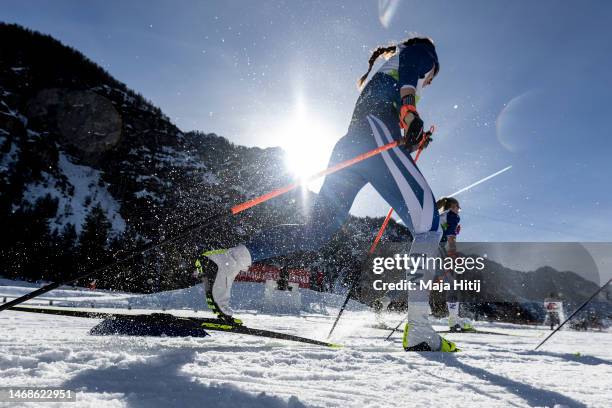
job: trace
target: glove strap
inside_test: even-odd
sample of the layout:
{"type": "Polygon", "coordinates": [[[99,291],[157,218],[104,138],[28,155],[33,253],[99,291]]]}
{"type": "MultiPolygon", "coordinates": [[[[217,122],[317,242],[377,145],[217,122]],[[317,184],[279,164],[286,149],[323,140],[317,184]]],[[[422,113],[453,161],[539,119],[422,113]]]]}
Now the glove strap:
{"type": "Polygon", "coordinates": [[[400,109],[400,125],[401,129],[406,129],[410,126],[409,125],[405,123],[404,119],[409,113],[413,113],[415,116],[419,114],[418,113],[415,106],[413,105],[407,104],[409,105],[402,105],[400,109]]]}

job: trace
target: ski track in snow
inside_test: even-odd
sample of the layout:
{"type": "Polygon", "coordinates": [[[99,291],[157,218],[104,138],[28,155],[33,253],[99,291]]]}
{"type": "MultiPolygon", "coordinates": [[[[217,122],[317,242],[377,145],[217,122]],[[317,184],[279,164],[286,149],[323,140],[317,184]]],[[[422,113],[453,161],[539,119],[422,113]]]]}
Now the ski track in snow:
{"type": "MultiPolygon", "coordinates": [[[[401,350],[401,335],[396,332],[391,343],[383,340],[389,332],[373,328],[376,320],[369,311],[346,312],[332,340],[346,346],[339,350],[243,335],[214,332],[207,338],[99,337],[88,335],[88,330],[101,320],[5,311],[0,314],[0,377],[2,386],[59,386],[78,390],[78,405],[66,403],[66,407],[155,407],[160,406],[205,407],[340,407],[449,406],[523,407],[527,406],[612,407],[612,332],[559,332],[538,352],[531,351],[549,330],[508,324],[478,322],[480,329],[512,334],[508,336],[476,334],[446,334],[464,350],[456,354],[406,353],[401,350]]],[[[276,316],[244,312],[241,316],[247,325],[324,340],[336,310],[330,310],[330,315],[276,316]]],[[[86,304],[91,298],[106,299],[106,303],[125,307],[127,295],[100,291],[73,291],[70,301],[82,300],[86,304]]],[[[13,295],[32,288],[0,285],[0,296],[13,295]]],[[[395,326],[401,315],[388,315],[387,324],[395,326]]],[[[193,310],[174,310],[175,314],[194,315],[193,310]]],[[[58,291],[57,299],[67,298],[68,290],[58,291]]],[[[61,404],[43,403],[44,408],[61,404]]],[[[210,316],[208,311],[195,316],[210,316]]]]}

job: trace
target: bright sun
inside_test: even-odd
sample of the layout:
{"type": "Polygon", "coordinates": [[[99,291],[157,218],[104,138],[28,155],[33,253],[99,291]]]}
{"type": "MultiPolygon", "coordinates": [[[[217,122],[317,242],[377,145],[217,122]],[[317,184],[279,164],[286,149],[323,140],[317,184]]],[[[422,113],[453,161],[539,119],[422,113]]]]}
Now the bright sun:
{"type": "MultiPolygon", "coordinates": [[[[317,172],[326,168],[334,144],[340,136],[318,116],[308,114],[302,104],[298,104],[294,112],[285,123],[279,126],[278,138],[280,146],[286,153],[286,167],[298,178],[305,179],[317,172]]],[[[322,180],[317,180],[307,186],[314,189],[322,180]]]]}

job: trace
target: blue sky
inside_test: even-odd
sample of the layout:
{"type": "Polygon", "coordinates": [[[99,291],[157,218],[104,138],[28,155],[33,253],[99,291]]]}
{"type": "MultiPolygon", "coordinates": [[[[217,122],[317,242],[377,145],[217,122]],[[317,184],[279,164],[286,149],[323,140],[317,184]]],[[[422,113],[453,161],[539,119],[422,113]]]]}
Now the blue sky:
{"type": "MultiPolygon", "coordinates": [[[[448,194],[511,164],[513,169],[459,196],[463,208],[461,240],[479,241],[610,241],[612,191],[610,187],[612,143],[609,121],[612,115],[610,100],[612,61],[612,2],[603,1],[423,1],[401,0],[386,27],[380,22],[378,1],[103,1],[3,1],[0,20],[17,23],[51,35],[81,51],[116,77],[161,107],[181,129],[214,132],[241,144],[264,147],[281,145],[302,154],[292,156],[317,167],[324,165],[333,143],[345,133],[358,92],[354,82],[366,70],[370,49],[415,34],[431,36],[437,44],[441,73],[424,93],[419,109],[427,125],[435,124],[438,130],[433,144],[423,155],[419,163],[437,196],[448,194]]],[[[351,211],[357,215],[384,215],[389,207],[368,187],[359,196],[351,211]]]]}

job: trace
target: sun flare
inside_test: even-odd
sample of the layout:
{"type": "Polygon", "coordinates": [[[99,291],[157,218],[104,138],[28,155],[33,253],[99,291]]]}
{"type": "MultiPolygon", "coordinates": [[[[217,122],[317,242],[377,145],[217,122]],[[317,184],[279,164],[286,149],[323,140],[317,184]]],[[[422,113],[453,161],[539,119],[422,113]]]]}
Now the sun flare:
{"type": "MultiPolygon", "coordinates": [[[[308,113],[301,103],[287,121],[279,126],[278,137],[280,147],[286,152],[286,168],[298,178],[305,181],[310,176],[326,168],[334,144],[340,136],[337,132],[320,117],[308,113]]],[[[308,183],[309,188],[319,185],[322,180],[317,180],[312,183],[308,183]]]]}

